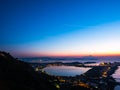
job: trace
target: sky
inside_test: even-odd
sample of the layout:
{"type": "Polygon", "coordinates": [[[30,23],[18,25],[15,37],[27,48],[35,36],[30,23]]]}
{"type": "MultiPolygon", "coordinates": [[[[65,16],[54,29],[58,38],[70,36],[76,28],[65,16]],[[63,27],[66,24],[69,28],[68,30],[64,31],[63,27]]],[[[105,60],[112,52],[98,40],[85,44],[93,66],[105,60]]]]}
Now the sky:
{"type": "Polygon", "coordinates": [[[1,0],[0,3],[0,50],[9,52],[13,55],[17,57],[22,57],[43,56],[75,56],[96,55],[120,55],[120,0],[1,0]]]}

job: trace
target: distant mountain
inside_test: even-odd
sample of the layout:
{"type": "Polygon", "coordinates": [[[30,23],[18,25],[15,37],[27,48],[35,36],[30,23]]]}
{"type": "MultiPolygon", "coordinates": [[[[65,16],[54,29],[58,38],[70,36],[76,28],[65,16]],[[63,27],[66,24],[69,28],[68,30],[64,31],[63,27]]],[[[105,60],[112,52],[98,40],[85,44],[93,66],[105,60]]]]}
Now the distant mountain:
{"type": "Polygon", "coordinates": [[[98,58],[91,55],[87,56],[85,56],[80,59],[83,59],[93,60],[97,60],[98,58]]]}
{"type": "Polygon", "coordinates": [[[96,57],[89,55],[91,56],[78,57],[40,57],[26,58],[19,58],[23,61],[33,63],[38,63],[45,62],[49,62],[54,61],[52,62],[59,61],[60,62],[70,60],[98,60],[98,57],[96,57]]]}
{"type": "Polygon", "coordinates": [[[24,62],[18,60],[12,57],[9,53],[3,52],[0,51],[0,90],[56,90],[56,88],[46,79],[45,79],[38,74],[38,73],[34,71],[32,67],[28,64],[24,62]]]}

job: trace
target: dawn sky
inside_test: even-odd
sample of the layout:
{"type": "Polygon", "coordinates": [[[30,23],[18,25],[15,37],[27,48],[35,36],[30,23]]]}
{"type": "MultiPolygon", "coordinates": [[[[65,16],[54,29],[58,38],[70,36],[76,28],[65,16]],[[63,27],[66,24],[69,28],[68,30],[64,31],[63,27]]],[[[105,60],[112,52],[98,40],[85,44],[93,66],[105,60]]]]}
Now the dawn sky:
{"type": "Polygon", "coordinates": [[[39,56],[72,56],[93,55],[120,55],[120,0],[1,0],[0,3],[0,50],[6,51],[17,57],[39,56]]]}

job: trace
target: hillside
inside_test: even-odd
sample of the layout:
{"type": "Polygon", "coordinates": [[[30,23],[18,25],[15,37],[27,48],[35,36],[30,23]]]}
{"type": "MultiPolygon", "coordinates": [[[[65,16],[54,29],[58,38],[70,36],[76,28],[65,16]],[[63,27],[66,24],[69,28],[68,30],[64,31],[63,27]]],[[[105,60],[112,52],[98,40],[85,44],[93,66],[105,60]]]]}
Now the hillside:
{"type": "Polygon", "coordinates": [[[0,90],[55,90],[55,87],[51,85],[51,84],[46,78],[46,80],[41,77],[38,73],[34,71],[32,67],[28,64],[24,62],[18,60],[12,57],[9,53],[3,52],[0,51],[0,90]]]}

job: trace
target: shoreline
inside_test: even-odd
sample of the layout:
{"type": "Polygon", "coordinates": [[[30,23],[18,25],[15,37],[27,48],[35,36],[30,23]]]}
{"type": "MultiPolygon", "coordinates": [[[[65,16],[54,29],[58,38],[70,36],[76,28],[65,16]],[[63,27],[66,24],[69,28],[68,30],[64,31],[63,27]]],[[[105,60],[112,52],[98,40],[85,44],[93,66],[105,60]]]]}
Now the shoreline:
{"type": "MultiPolygon", "coordinates": [[[[65,87],[67,90],[71,90],[69,89],[68,88],[67,86],[66,88],[66,84],[71,86],[68,86],[71,87],[88,87],[92,89],[95,89],[96,87],[96,90],[98,89],[107,90],[114,90],[114,87],[117,86],[118,83],[115,80],[111,75],[118,69],[118,66],[120,66],[120,63],[119,63],[113,62],[115,63],[106,63],[99,65],[101,66],[89,66],[92,67],[93,68],[89,70],[85,73],[81,75],[77,75],[72,77],[73,76],[54,76],[53,74],[53,77],[57,78],[58,81],[60,86],[62,89],[59,89],[61,90],[63,89],[64,90],[65,87]],[[95,71],[97,71],[98,74],[97,75],[95,71]],[[112,85],[109,84],[113,83],[112,84],[112,85]]],[[[53,63],[46,63],[48,64],[44,63],[43,66],[44,66],[43,68],[48,66],[51,65],[51,66],[58,65],[58,66],[63,65],[72,66],[70,65],[74,66],[78,67],[79,66],[77,65],[81,63],[80,62],[78,63],[79,62],[73,63],[65,63],[63,64],[60,62],[55,63],[57,62],[53,63]]],[[[86,67],[86,66],[82,65],[80,66],[79,67],[86,67]]],[[[88,67],[89,67],[88,65],[87,68],[88,67]]]]}

